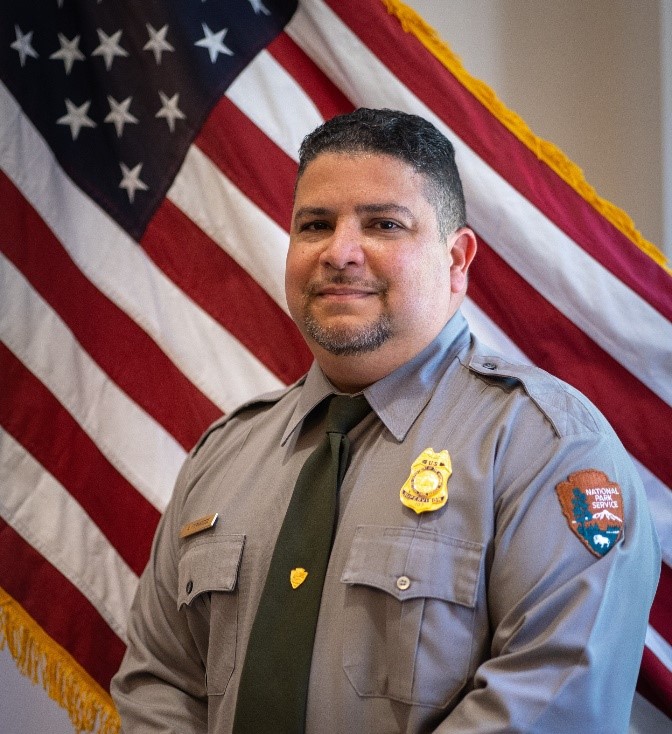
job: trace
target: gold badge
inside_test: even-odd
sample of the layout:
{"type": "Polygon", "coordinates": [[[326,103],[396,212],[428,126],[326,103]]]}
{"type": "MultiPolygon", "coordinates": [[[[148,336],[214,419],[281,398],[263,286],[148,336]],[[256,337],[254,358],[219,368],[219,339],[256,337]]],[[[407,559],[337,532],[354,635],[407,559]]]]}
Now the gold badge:
{"type": "Polygon", "coordinates": [[[452,466],[450,456],[447,449],[437,453],[429,447],[413,463],[409,477],[400,490],[400,499],[403,504],[418,513],[438,510],[445,505],[448,495],[448,480],[452,473],[452,466]]]}
{"type": "Polygon", "coordinates": [[[297,588],[304,582],[308,575],[308,572],[303,568],[296,568],[291,570],[290,575],[290,582],[293,589],[297,588]]]}

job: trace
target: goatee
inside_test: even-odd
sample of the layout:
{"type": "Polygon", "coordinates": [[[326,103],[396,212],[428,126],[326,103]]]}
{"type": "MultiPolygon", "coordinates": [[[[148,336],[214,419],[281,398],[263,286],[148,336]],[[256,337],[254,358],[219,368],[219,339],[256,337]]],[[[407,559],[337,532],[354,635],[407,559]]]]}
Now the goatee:
{"type": "Polygon", "coordinates": [[[307,310],[304,314],[304,324],[307,334],[321,347],[335,355],[342,356],[350,356],[374,351],[383,345],[392,335],[392,326],[390,316],[383,313],[375,322],[355,328],[351,327],[323,327],[307,310]]]}
{"type": "Polygon", "coordinates": [[[326,283],[313,283],[308,286],[304,297],[303,312],[303,322],[306,332],[319,346],[335,355],[348,356],[371,352],[382,346],[393,335],[392,320],[386,310],[387,304],[387,282],[367,281],[341,274],[334,277],[326,283]],[[373,322],[351,327],[324,326],[314,316],[311,309],[312,301],[325,285],[346,285],[355,287],[360,286],[376,292],[382,301],[383,313],[373,322]]]}

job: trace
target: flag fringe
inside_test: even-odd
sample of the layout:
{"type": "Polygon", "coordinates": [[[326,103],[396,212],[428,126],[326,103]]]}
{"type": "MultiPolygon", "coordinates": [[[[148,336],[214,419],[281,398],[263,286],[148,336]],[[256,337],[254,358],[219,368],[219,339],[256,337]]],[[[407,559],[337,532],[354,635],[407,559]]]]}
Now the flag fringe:
{"type": "Polygon", "coordinates": [[[0,588],[0,650],[7,647],[21,674],[29,678],[33,684],[41,683],[48,695],[67,711],[76,733],[95,731],[99,734],[120,734],[120,720],[110,696],[66,651],[45,633],[16,600],[0,588]]]}
{"type": "Polygon", "coordinates": [[[399,0],[381,0],[389,13],[398,19],[404,31],[413,35],[508,129],[536,155],[538,159],[545,163],[595,209],[668,273],[672,275],[672,267],[661,250],[642,236],[627,213],[609,201],[599,196],[593,187],[586,181],[582,170],[552,143],[536,136],[521,117],[507,107],[487,84],[467,72],[460,59],[434,29],[414,10],[399,0]]]}

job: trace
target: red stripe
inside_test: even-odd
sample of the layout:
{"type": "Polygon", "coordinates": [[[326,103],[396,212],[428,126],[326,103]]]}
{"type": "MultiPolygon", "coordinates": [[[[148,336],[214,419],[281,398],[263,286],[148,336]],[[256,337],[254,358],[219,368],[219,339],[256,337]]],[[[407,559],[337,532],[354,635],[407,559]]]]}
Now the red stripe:
{"type": "Polygon", "coordinates": [[[16,533],[4,520],[0,519],[0,577],[4,590],[25,608],[28,613],[47,634],[60,645],[106,690],[123,657],[125,646],[76,586],[63,576],[16,533]]]}
{"type": "Polygon", "coordinates": [[[549,303],[481,239],[478,254],[470,276],[469,294],[477,304],[526,354],[534,363],[574,386],[600,407],[629,451],[644,464],[668,486],[672,488],[672,466],[669,460],[669,447],[672,443],[672,409],[595,343],[570,320],[549,303]]]}
{"type": "Polygon", "coordinates": [[[488,110],[412,35],[403,31],[398,20],[388,13],[381,3],[360,3],[355,0],[327,0],[327,4],[362,40],[384,64],[454,131],[473,150],[572,239],[667,318],[672,319],[672,292],[670,276],[609,222],[532,151],[520,141],[488,110]]]}
{"type": "Polygon", "coordinates": [[[672,719],[672,674],[658,658],[649,649],[645,647],[636,690],[651,703],[672,719]]]}
{"type": "Polygon", "coordinates": [[[662,565],[661,574],[656,594],[650,615],[650,623],[655,630],[672,646],[672,617],[670,613],[672,609],[672,569],[664,563],[662,565]]]}
{"type": "Polygon", "coordinates": [[[280,379],[287,384],[297,380],[309,367],[312,357],[294,324],[265,291],[225,252],[172,203],[166,199],[159,208],[142,237],[141,245],[162,270],[197,303],[225,328],[280,379]]]}
{"type": "Polygon", "coordinates": [[[240,190],[263,211],[280,225],[285,231],[289,231],[293,196],[293,184],[298,168],[297,164],[279,148],[228,98],[223,97],[210,114],[195,143],[240,190]]]}
{"type": "Polygon", "coordinates": [[[0,248],[69,327],[80,344],[100,366],[127,394],[180,442],[184,448],[190,449],[207,426],[221,415],[221,411],[192,384],[167,357],[149,336],[90,282],[77,267],[51,231],[5,175],[0,172],[0,196],[3,202],[3,235],[0,248]]]}
{"type": "Polygon", "coordinates": [[[141,574],[149,556],[152,536],[160,515],[116,470],[58,401],[44,386],[4,345],[0,343],[0,372],[3,376],[3,398],[0,402],[0,424],[75,498],[136,574],[141,574]]]}
{"type": "Polygon", "coordinates": [[[267,49],[304,90],[318,109],[323,119],[327,120],[336,115],[352,111],[354,107],[352,103],[319,68],[288,35],[283,32],[273,40],[267,49]]]}

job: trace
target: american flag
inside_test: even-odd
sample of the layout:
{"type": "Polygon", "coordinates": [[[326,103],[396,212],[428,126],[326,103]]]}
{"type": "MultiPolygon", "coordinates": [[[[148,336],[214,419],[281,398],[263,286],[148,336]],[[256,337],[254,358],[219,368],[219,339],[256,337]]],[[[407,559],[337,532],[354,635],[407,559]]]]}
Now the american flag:
{"type": "Polygon", "coordinates": [[[283,293],[283,272],[298,147],[304,135],[325,119],[358,106],[400,108],[430,118],[455,143],[472,225],[480,243],[464,310],[474,330],[493,346],[540,365],[584,391],[615,426],[642,476],[663,547],[662,578],[651,616],[638,690],[672,719],[672,280],[662,255],[639,235],[626,215],[599,197],[561,152],[539,139],[481,83],[471,77],[427,25],[397,0],[26,0],[10,3],[0,27],[0,524],[0,634],[24,671],[43,680],[51,695],[67,707],[77,728],[114,732],[119,726],[107,690],[124,652],[126,617],[160,514],[168,500],[179,465],[207,425],[248,397],[290,383],[306,371],[311,358],[289,317],[283,293]]]}

